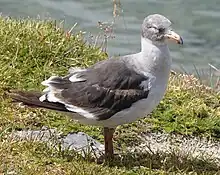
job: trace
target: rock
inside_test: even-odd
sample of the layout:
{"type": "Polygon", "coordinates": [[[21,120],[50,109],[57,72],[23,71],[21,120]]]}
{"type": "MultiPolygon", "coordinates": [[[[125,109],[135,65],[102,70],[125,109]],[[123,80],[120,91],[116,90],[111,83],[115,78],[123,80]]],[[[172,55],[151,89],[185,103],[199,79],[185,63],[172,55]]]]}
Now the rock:
{"type": "Polygon", "coordinates": [[[95,157],[99,157],[103,155],[104,147],[102,144],[95,140],[93,138],[86,134],[82,132],[77,132],[79,133],[73,133],[69,134],[65,137],[62,140],[62,145],[63,149],[74,150],[80,152],[82,156],[85,156],[85,153],[93,153],[95,157]]]}
{"type": "Polygon", "coordinates": [[[141,135],[140,136],[141,143],[137,146],[126,148],[131,152],[149,152],[153,154],[155,154],[158,152],[165,153],[169,153],[167,154],[174,152],[177,154],[182,155],[188,155],[189,158],[195,158],[203,160],[211,160],[215,162],[216,164],[220,165],[220,143],[219,141],[214,139],[202,138],[194,136],[188,136],[171,134],[159,133],[145,133],[141,135]]]}
{"type": "Polygon", "coordinates": [[[99,157],[103,156],[104,152],[104,146],[100,143],[85,133],[81,132],[75,133],[70,133],[66,136],[62,136],[62,133],[60,133],[55,129],[48,129],[44,127],[40,130],[30,130],[16,131],[12,133],[10,137],[14,140],[18,140],[20,141],[22,140],[46,142],[50,147],[56,147],[61,146],[62,151],[63,150],[73,150],[80,154],[84,157],[89,154],[93,157],[99,158],[99,157]]]}

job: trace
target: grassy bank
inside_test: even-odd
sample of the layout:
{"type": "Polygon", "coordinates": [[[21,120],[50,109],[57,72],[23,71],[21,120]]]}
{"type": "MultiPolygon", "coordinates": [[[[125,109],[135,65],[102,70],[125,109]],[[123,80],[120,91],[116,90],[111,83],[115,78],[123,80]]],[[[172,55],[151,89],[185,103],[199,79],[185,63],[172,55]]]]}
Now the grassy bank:
{"type": "MultiPolygon", "coordinates": [[[[192,172],[198,174],[202,172],[212,174],[217,172],[216,165],[202,161],[195,160],[195,166],[190,160],[186,159],[182,162],[177,163],[176,158],[171,155],[158,155],[160,158],[145,155],[130,155],[128,152],[123,159],[112,163],[112,165],[98,165],[89,161],[76,156],[72,153],[48,148],[42,143],[32,143],[25,141],[19,142],[8,139],[6,135],[15,130],[30,129],[39,129],[45,126],[51,128],[55,128],[65,134],[72,132],[83,131],[102,142],[103,141],[102,128],[82,125],[61,114],[49,111],[23,108],[10,104],[8,100],[4,98],[4,88],[10,88],[34,90],[43,90],[40,82],[52,75],[64,75],[70,67],[86,67],[98,61],[106,58],[106,55],[98,49],[85,45],[83,37],[80,33],[69,35],[61,29],[56,27],[55,22],[30,20],[19,20],[0,18],[0,39],[1,43],[0,48],[0,113],[0,172],[6,174],[10,173],[19,174],[43,174],[46,172],[49,174],[165,174],[178,173],[182,174],[192,172]],[[163,159],[167,159],[169,163],[165,165],[160,162],[163,159]]],[[[220,138],[220,96],[209,88],[200,84],[198,80],[192,76],[178,75],[171,75],[168,91],[164,99],[150,117],[125,125],[118,127],[115,137],[115,147],[122,151],[128,146],[135,145],[139,143],[138,135],[145,132],[156,131],[198,136],[220,138]]]]}

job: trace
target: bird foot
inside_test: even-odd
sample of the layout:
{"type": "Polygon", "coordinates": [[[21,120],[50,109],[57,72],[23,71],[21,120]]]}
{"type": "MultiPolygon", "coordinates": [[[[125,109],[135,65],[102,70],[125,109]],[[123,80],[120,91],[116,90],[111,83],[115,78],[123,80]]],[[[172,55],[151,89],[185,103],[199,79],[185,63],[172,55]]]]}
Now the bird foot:
{"type": "Polygon", "coordinates": [[[114,154],[110,156],[105,155],[101,155],[98,159],[97,157],[96,163],[99,164],[110,162],[111,162],[115,159],[114,158],[118,156],[118,154],[114,154]]]}

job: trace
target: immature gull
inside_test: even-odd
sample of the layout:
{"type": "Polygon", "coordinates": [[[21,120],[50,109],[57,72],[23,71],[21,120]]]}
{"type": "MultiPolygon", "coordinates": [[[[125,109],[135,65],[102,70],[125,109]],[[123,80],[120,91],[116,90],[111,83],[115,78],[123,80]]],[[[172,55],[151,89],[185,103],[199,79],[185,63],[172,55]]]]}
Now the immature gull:
{"type": "Polygon", "coordinates": [[[168,39],[180,44],[184,44],[182,38],[177,34],[171,30],[171,22],[164,16],[158,14],[154,14],[145,18],[142,25],[141,38],[141,52],[134,54],[123,56],[118,58],[101,61],[90,67],[85,69],[73,69],[66,77],[53,76],[41,83],[48,87],[41,93],[26,92],[20,91],[11,91],[10,95],[16,102],[23,102],[23,104],[34,107],[44,108],[70,113],[72,118],[84,124],[104,126],[105,153],[106,157],[113,157],[113,146],[112,139],[115,128],[119,125],[131,122],[147,115],[157,106],[164,95],[167,85],[171,67],[171,62],[170,53],[167,44],[168,39]]]}

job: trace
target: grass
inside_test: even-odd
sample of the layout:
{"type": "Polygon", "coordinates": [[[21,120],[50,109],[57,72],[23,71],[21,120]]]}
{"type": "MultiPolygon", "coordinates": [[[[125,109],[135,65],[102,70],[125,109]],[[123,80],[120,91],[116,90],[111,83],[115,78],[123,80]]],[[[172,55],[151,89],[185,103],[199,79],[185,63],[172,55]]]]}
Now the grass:
{"type": "Polygon", "coordinates": [[[156,110],[155,110],[150,118],[144,119],[154,124],[153,129],[159,130],[161,129],[167,132],[173,132],[181,134],[206,136],[207,137],[211,136],[216,138],[220,138],[220,103],[220,96],[210,88],[209,88],[204,85],[200,84],[198,79],[191,75],[181,75],[177,76],[170,77],[170,82],[168,92],[165,97],[156,110]]]}
{"type": "Polygon", "coordinates": [[[177,152],[164,154],[165,153],[132,153],[126,152],[126,147],[139,144],[138,135],[145,132],[157,131],[182,134],[187,135],[197,135],[203,137],[213,137],[217,139],[220,137],[220,96],[211,89],[201,84],[195,77],[178,74],[179,75],[171,75],[169,87],[166,96],[155,111],[150,116],[135,122],[118,127],[115,136],[115,147],[124,154],[112,163],[98,165],[77,155],[72,152],[67,152],[47,147],[46,144],[26,141],[17,141],[11,140],[6,136],[13,131],[25,129],[39,129],[45,126],[56,129],[65,133],[83,131],[103,143],[102,128],[82,125],[62,114],[40,109],[33,109],[21,108],[16,105],[10,104],[9,99],[4,98],[4,88],[11,88],[33,90],[43,90],[40,82],[52,75],[64,75],[70,67],[86,67],[98,61],[106,58],[106,54],[102,52],[98,48],[94,48],[85,44],[82,33],[77,33],[71,34],[56,26],[54,21],[45,21],[26,19],[16,20],[9,18],[0,18],[0,38],[1,42],[0,49],[0,131],[0,173],[7,174],[117,174],[161,174],[218,174],[218,168],[215,162],[197,159],[192,159],[186,156],[180,156],[177,152]]]}

